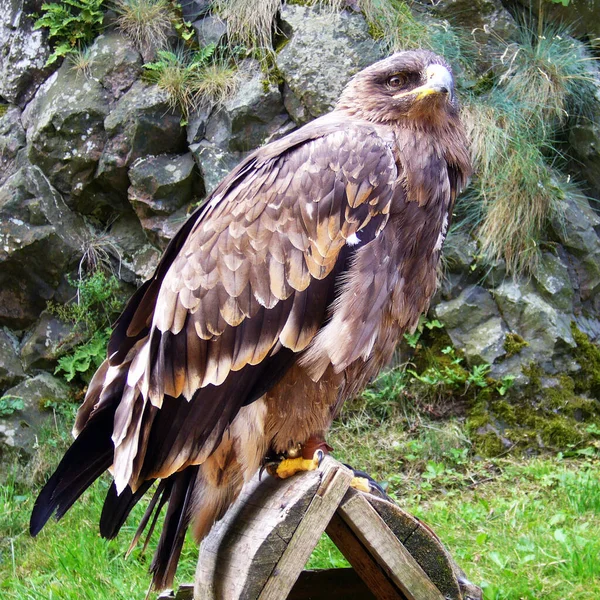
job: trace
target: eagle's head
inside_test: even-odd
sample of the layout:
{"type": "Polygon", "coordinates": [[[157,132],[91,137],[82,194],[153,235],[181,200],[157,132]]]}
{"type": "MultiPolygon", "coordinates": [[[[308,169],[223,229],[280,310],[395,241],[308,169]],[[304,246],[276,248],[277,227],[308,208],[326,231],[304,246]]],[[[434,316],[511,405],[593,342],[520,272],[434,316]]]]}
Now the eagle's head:
{"type": "Polygon", "coordinates": [[[458,112],[458,105],[455,97],[453,76],[451,68],[444,59],[430,51],[416,50],[397,53],[368,67],[355,75],[345,88],[336,108],[357,117],[376,122],[387,123],[399,122],[421,128],[447,122],[449,116],[456,116],[458,112]]]}

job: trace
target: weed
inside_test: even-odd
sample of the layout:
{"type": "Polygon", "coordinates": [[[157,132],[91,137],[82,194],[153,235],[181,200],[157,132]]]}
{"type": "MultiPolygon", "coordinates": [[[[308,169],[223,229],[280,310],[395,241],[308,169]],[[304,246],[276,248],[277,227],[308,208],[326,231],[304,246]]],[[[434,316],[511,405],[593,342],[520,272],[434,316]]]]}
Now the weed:
{"type": "Polygon", "coordinates": [[[522,107],[509,101],[501,90],[496,90],[483,100],[473,98],[464,109],[465,122],[471,143],[471,150],[476,177],[474,183],[462,199],[459,209],[464,225],[475,230],[481,245],[481,253],[491,262],[504,260],[509,273],[516,275],[534,270],[539,258],[539,247],[549,220],[555,217],[561,218],[565,197],[571,191],[563,178],[547,164],[544,155],[550,143],[531,134],[530,124],[522,107]]]}
{"type": "Polygon", "coordinates": [[[79,345],[69,354],[59,358],[57,367],[54,372],[56,374],[63,373],[66,381],[71,382],[79,373],[87,382],[102,363],[106,357],[106,351],[111,332],[110,327],[102,331],[96,331],[89,340],[84,343],[79,345]]]}
{"type": "Polygon", "coordinates": [[[63,373],[66,380],[70,383],[78,374],[86,383],[93,372],[101,363],[106,355],[106,348],[111,331],[110,325],[119,313],[123,305],[123,299],[120,293],[119,283],[114,275],[107,276],[101,269],[90,275],[84,276],[76,282],[69,278],[69,283],[75,287],[77,291],[75,301],[65,306],[50,302],[48,306],[50,311],[55,314],[63,321],[72,323],[74,327],[85,340],[82,344],[75,347],[72,352],[59,358],[55,373],[63,373]]]}
{"type": "Polygon", "coordinates": [[[216,107],[220,107],[229,98],[234,94],[238,87],[239,79],[235,68],[224,61],[217,61],[194,73],[191,80],[191,85],[194,96],[194,102],[199,105],[207,104],[216,107]]]}
{"type": "Polygon", "coordinates": [[[281,0],[263,0],[257,3],[253,0],[215,0],[215,11],[227,21],[227,27],[228,37],[231,43],[243,45],[250,49],[255,49],[267,54],[272,52],[275,17],[281,5],[281,0]]]}
{"type": "Polygon", "coordinates": [[[165,48],[169,34],[173,28],[172,24],[176,17],[171,0],[116,0],[115,9],[118,15],[117,25],[122,32],[133,41],[145,60],[152,58],[158,50],[165,48]]]}
{"type": "Polygon", "coordinates": [[[103,0],[62,0],[58,2],[42,4],[42,16],[35,21],[34,29],[47,28],[49,37],[55,42],[53,51],[46,62],[46,66],[52,64],[62,57],[74,52],[79,48],[85,47],[98,35],[102,28],[104,16],[103,5],[103,0]]]}
{"type": "Polygon", "coordinates": [[[76,77],[80,75],[87,79],[91,77],[91,73],[90,71],[92,63],[92,56],[89,47],[84,48],[78,47],[68,54],[68,59],[72,69],[76,72],[76,77]]]}
{"type": "Polygon", "coordinates": [[[589,56],[583,44],[569,36],[567,30],[551,26],[545,28],[542,35],[536,36],[526,27],[521,27],[519,42],[507,45],[500,62],[504,68],[498,82],[509,100],[518,103],[531,127],[535,126],[539,136],[552,137],[555,133],[556,129],[563,125],[572,114],[589,113],[594,109],[589,103],[594,99],[593,88],[594,80],[588,69],[589,56]]]}
{"type": "Polygon", "coordinates": [[[235,68],[224,57],[215,55],[216,46],[212,44],[194,52],[187,52],[183,51],[175,52],[163,50],[158,51],[156,62],[144,64],[147,79],[156,83],[159,87],[167,92],[172,107],[180,109],[186,122],[189,114],[203,104],[217,106],[221,104],[236,91],[238,82],[235,68]]]}
{"type": "Polygon", "coordinates": [[[5,395],[0,398],[0,417],[6,417],[10,416],[15,412],[23,409],[24,405],[23,399],[20,397],[12,395],[5,395]]]}
{"type": "Polygon", "coordinates": [[[504,259],[508,273],[515,275],[534,271],[538,263],[540,243],[544,240],[547,224],[552,218],[561,221],[565,197],[575,192],[568,178],[551,166],[562,159],[554,141],[571,115],[592,114],[595,97],[591,90],[591,76],[588,70],[588,57],[582,44],[569,37],[565,31],[548,28],[541,37],[535,36],[528,28],[522,27],[520,43],[507,46],[496,67],[501,76],[482,96],[473,96],[466,104],[463,114],[470,141],[475,175],[473,185],[463,197],[459,209],[464,225],[475,231],[481,243],[481,252],[490,263],[504,259]]]}
{"type": "Polygon", "coordinates": [[[450,64],[468,66],[469,60],[472,53],[470,42],[457,31],[444,22],[431,20],[426,22],[418,20],[413,14],[408,4],[401,0],[361,0],[360,5],[370,26],[371,34],[385,43],[389,51],[394,51],[424,48],[431,50],[445,57],[450,64]]]}

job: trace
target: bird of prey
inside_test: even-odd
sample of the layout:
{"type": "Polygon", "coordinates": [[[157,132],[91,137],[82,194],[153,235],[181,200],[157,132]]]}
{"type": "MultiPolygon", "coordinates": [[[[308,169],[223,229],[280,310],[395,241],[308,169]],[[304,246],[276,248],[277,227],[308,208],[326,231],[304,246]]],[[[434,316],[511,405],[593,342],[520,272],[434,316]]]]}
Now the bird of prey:
{"type": "Polygon", "coordinates": [[[106,539],[115,537],[135,503],[157,483],[134,542],[167,504],[165,519],[151,568],[154,586],[159,589],[171,584],[188,525],[201,541],[268,457],[286,458],[270,470],[281,477],[316,466],[314,456],[327,447],[324,436],[345,400],[360,391],[389,360],[402,333],[414,328],[436,288],[436,270],[455,198],[470,174],[469,155],[455,96],[452,70],[442,58],[428,51],[406,51],[391,56],[357,73],[344,89],[334,111],[251,153],[222,181],[203,206],[194,212],[170,243],[153,277],[134,294],[114,328],[106,359],[92,379],[74,425],[75,440],[37,498],[29,530],[35,536],[54,512],[60,519],[84,490],[108,468],[114,479],[102,511],[99,530],[106,539]]]}

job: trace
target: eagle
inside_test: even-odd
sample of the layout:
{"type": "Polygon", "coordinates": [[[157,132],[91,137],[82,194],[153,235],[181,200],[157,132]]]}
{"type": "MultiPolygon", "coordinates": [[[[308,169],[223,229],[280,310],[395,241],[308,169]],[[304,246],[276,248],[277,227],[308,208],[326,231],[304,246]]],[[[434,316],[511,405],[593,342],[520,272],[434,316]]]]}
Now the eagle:
{"type": "Polygon", "coordinates": [[[54,512],[59,520],[79,497],[107,469],[113,477],[100,518],[101,536],[114,538],[135,504],[156,485],[133,542],[137,541],[150,522],[150,533],[166,504],[164,522],[151,567],[154,588],[161,589],[172,583],[186,530],[191,526],[196,539],[201,541],[239,495],[242,487],[267,461],[271,473],[280,477],[316,467],[327,446],[324,436],[345,400],[361,391],[389,360],[402,334],[415,328],[436,289],[437,268],[456,197],[470,175],[469,153],[456,99],[452,70],[443,58],[427,50],[399,52],[360,71],[348,82],[334,110],[282,138],[252,152],[218,186],[204,204],[190,216],[168,246],[152,278],[137,289],[113,328],[106,359],[92,378],[74,424],[74,441],[35,501],[29,531],[35,536],[54,512]]]}

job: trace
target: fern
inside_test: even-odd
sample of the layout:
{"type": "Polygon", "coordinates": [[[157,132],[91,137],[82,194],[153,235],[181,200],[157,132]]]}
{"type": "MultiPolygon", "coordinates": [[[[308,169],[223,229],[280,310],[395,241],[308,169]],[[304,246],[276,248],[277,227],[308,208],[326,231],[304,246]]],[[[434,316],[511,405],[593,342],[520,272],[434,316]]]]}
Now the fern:
{"type": "Polygon", "coordinates": [[[104,0],[61,0],[61,2],[45,3],[42,6],[43,15],[35,21],[34,29],[47,28],[49,37],[55,42],[53,51],[46,62],[46,67],[75,50],[90,43],[100,32],[104,17],[103,4],[104,0]]]}
{"type": "Polygon", "coordinates": [[[58,365],[55,370],[54,374],[64,373],[64,377],[67,382],[71,382],[79,373],[85,381],[89,381],[92,372],[98,368],[106,357],[107,347],[111,332],[110,327],[103,330],[95,332],[87,342],[76,347],[72,353],[61,357],[58,361],[58,365]]]}

